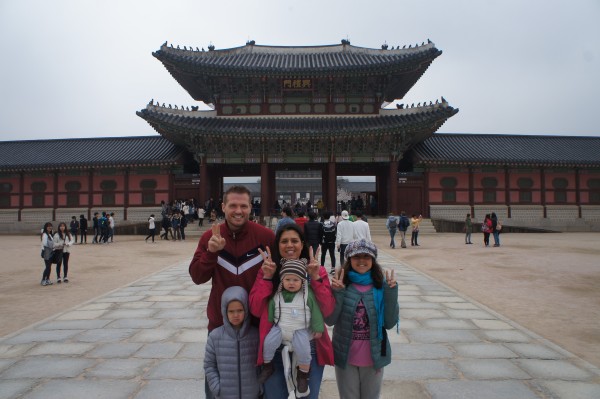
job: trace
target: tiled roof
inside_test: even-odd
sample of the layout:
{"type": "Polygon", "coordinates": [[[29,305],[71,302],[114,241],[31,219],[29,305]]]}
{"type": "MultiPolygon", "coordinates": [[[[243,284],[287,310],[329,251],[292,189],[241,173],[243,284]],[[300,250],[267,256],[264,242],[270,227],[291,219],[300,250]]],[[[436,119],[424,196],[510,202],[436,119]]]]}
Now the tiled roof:
{"type": "Polygon", "coordinates": [[[408,49],[385,50],[364,48],[348,45],[338,45],[303,47],[287,47],[248,45],[229,49],[209,51],[195,51],[190,48],[186,50],[169,47],[165,43],[153,55],[167,65],[174,65],[192,70],[197,69],[221,75],[225,73],[235,76],[255,76],[300,74],[304,76],[329,76],[333,74],[340,76],[350,72],[385,71],[389,72],[405,69],[413,69],[415,65],[432,63],[430,62],[442,53],[431,43],[408,49]]]}
{"type": "Polygon", "coordinates": [[[111,167],[123,165],[136,165],[143,166],[176,164],[185,151],[160,136],[142,136],[136,137],[73,139],[10,141],[0,141],[0,170],[9,171],[51,169],[56,169],[100,167],[111,167]]]}
{"type": "Polygon", "coordinates": [[[171,113],[167,109],[150,105],[136,114],[146,120],[158,133],[179,144],[185,145],[185,138],[181,133],[190,133],[201,136],[236,137],[251,137],[315,138],[325,136],[331,136],[346,137],[354,135],[382,134],[425,129],[432,133],[459,110],[444,103],[408,110],[399,110],[394,114],[382,116],[347,116],[297,117],[194,117],[171,113]]]}
{"type": "Polygon", "coordinates": [[[435,134],[413,147],[411,152],[414,163],[434,164],[511,165],[590,167],[600,167],[600,137],[548,136],[468,134],[435,134]]]}
{"type": "Polygon", "coordinates": [[[388,86],[382,92],[384,100],[389,102],[403,97],[425,72],[434,59],[441,55],[442,51],[437,49],[433,43],[429,42],[413,48],[399,49],[372,49],[353,46],[349,44],[305,47],[285,47],[250,45],[229,49],[209,51],[198,51],[168,47],[165,42],[153,55],[162,62],[169,72],[186,91],[196,100],[215,104],[215,92],[207,77],[213,76],[242,77],[264,77],[281,78],[288,77],[321,78],[353,76],[388,76],[388,86]]]}

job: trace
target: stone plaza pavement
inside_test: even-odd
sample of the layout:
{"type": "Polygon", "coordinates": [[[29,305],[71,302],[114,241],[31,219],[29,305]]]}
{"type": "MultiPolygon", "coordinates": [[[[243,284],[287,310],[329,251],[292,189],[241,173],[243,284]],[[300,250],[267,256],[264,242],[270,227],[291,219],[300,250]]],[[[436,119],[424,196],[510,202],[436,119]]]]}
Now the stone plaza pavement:
{"type": "MultiPolygon", "coordinates": [[[[204,398],[203,356],[207,322],[205,310],[211,283],[197,286],[190,279],[187,269],[189,261],[184,261],[8,336],[0,339],[0,398],[52,399],[91,398],[133,398],[137,399],[166,398],[204,398]]],[[[413,269],[387,254],[381,252],[378,260],[385,268],[394,269],[399,282],[400,332],[390,331],[393,362],[384,369],[383,398],[501,399],[557,398],[582,399],[600,398],[600,372],[597,368],[455,291],[413,269]]],[[[326,367],[320,398],[337,398],[334,369],[326,367]]]]}

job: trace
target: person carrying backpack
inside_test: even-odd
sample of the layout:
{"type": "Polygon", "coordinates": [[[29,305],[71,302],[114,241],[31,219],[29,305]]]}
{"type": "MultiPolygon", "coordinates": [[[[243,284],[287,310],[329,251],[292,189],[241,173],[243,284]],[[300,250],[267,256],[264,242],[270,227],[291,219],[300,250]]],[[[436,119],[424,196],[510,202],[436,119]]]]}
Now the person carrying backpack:
{"type": "Polygon", "coordinates": [[[391,213],[390,213],[387,220],[386,221],[386,226],[389,232],[391,239],[390,243],[390,247],[395,250],[395,243],[394,239],[398,225],[399,219],[391,213]]]}
{"type": "Polygon", "coordinates": [[[407,230],[410,225],[410,221],[406,215],[407,214],[403,211],[402,211],[399,219],[398,226],[398,230],[400,231],[401,241],[401,246],[402,248],[406,248],[406,234],[407,230]]]}
{"type": "Polygon", "coordinates": [[[323,214],[324,221],[323,222],[323,231],[321,247],[321,265],[325,265],[326,254],[328,250],[329,252],[331,263],[331,269],[330,274],[334,275],[335,271],[336,262],[335,251],[335,246],[337,230],[336,223],[330,219],[332,215],[330,211],[325,211],[323,214]]]}

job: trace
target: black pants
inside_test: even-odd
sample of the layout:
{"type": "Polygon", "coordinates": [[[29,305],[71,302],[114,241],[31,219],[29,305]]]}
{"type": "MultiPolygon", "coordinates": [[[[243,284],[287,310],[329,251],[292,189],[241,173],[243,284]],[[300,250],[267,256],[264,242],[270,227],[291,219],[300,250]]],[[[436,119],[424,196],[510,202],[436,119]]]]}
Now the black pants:
{"type": "Polygon", "coordinates": [[[42,280],[48,280],[50,276],[51,273],[52,259],[48,259],[50,260],[44,260],[45,266],[45,268],[43,274],[42,280]]]}
{"type": "Polygon", "coordinates": [[[321,244],[321,265],[325,265],[326,253],[329,252],[331,264],[331,269],[335,269],[336,264],[335,251],[335,242],[331,242],[333,243],[325,243],[321,244]]]}
{"type": "Polygon", "coordinates": [[[87,243],[87,231],[85,230],[81,230],[80,235],[80,244],[87,243]]]}
{"type": "Polygon", "coordinates": [[[66,278],[68,273],[68,263],[69,261],[70,253],[66,252],[62,252],[62,254],[61,258],[57,264],[56,270],[57,274],[57,278],[60,278],[60,274],[61,264],[62,262],[63,268],[63,278],[66,278]]]}
{"type": "Polygon", "coordinates": [[[67,255],[66,259],[67,265],[68,268],[68,252],[67,254],[62,251],[63,250],[57,251],[55,249],[55,256],[57,256],[57,260],[56,267],[57,278],[60,278],[61,273],[60,275],[61,267],[62,266],[65,259],[65,255],[67,255]]]}
{"type": "Polygon", "coordinates": [[[344,256],[346,248],[348,244],[340,244],[340,263],[343,268],[344,262],[344,256]]]}
{"type": "Polygon", "coordinates": [[[156,229],[149,229],[149,233],[147,237],[144,239],[147,240],[151,237],[152,238],[152,242],[154,242],[154,238],[156,229]]]}

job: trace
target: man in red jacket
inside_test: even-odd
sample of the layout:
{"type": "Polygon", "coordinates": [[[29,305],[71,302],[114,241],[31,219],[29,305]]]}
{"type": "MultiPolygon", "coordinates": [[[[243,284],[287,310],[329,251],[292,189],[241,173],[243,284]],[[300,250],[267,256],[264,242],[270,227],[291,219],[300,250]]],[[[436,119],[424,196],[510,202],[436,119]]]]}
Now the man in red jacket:
{"type": "MultiPolygon", "coordinates": [[[[258,249],[265,251],[267,246],[273,248],[275,237],[272,231],[257,223],[249,223],[249,217],[251,210],[251,192],[244,186],[231,186],[225,194],[222,209],[225,215],[225,223],[220,224],[213,224],[212,229],[205,232],[201,238],[189,267],[189,272],[194,283],[202,284],[212,279],[212,287],[207,306],[208,326],[209,332],[223,324],[221,309],[221,298],[224,291],[231,286],[241,286],[249,293],[254,283],[258,272],[262,265],[263,259],[258,249]]],[[[211,392],[205,383],[205,390],[206,398],[213,398],[211,392]]],[[[258,326],[258,321],[253,319],[253,324],[258,326]]]]}
{"type": "Polygon", "coordinates": [[[225,222],[219,225],[213,224],[212,229],[205,232],[201,238],[189,267],[189,272],[193,281],[197,284],[202,284],[212,279],[212,287],[207,308],[207,313],[209,322],[208,327],[209,332],[223,324],[220,302],[223,291],[232,286],[242,286],[248,293],[254,284],[258,271],[262,265],[262,258],[257,249],[265,250],[266,246],[273,247],[275,237],[272,231],[257,223],[249,223],[249,217],[251,210],[251,195],[249,190],[242,186],[233,186],[225,193],[222,209],[225,214],[225,222]]]}

